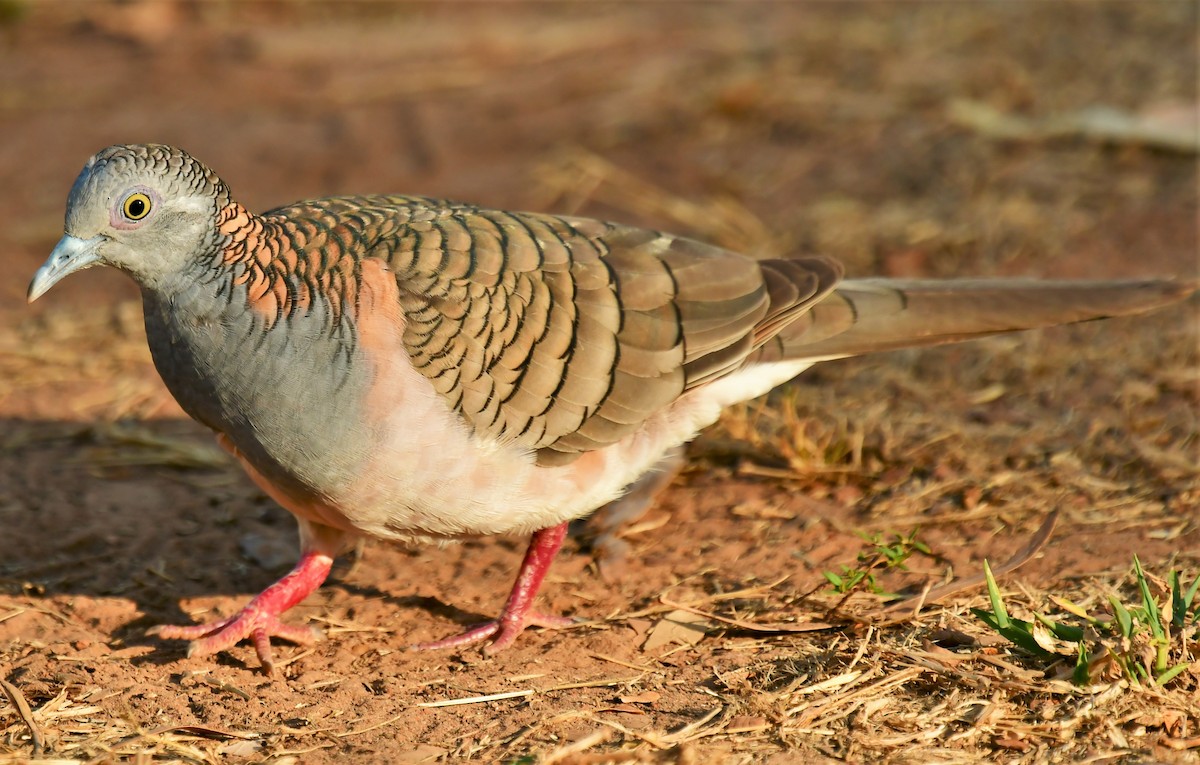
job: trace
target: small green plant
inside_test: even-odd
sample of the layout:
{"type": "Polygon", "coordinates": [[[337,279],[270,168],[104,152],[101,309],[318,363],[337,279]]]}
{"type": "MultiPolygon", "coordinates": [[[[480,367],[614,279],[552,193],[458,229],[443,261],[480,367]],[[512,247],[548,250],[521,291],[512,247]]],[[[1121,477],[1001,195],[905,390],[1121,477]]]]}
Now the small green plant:
{"type": "Polygon", "coordinates": [[[1177,571],[1168,576],[1168,597],[1161,607],[1153,594],[1150,581],[1135,554],[1133,564],[1139,603],[1131,607],[1124,604],[1114,594],[1107,597],[1113,614],[1108,620],[1094,616],[1082,607],[1064,598],[1050,598],[1061,608],[1082,623],[1066,624],[1035,612],[1033,622],[1010,617],[986,559],[984,570],[991,610],[972,609],[973,613],[998,634],[1035,657],[1056,662],[1073,659],[1072,681],[1080,686],[1089,684],[1110,667],[1131,682],[1164,685],[1179,676],[1195,658],[1193,643],[1200,638],[1200,576],[1185,588],[1177,571]]]}
{"type": "Polygon", "coordinates": [[[888,570],[893,569],[906,570],[905,562],[915,553],[933,556],[931,549],[923,542],[917,539],[917,529],[904,536],[893,533],[890,541],[885,542],[882,532],[871,535],[857,534],[871,546],[859,552],[856,566],[842,565],[840,572],[824,571],[823,575],[833,591],[839,594],[847,595],[860,589],[865,589],[872,593],[888,595],[877,582],[875,572],[880,569],[888,570]]]}

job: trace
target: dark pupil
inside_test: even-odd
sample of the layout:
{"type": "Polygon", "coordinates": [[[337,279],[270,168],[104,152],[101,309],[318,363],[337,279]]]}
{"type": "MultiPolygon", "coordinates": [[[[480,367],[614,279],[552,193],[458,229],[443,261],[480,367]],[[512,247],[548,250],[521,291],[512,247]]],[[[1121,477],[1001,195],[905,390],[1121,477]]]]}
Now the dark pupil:
{"type": "Polygon", "coordinates": [[[145,202],[141,199],[133,199],[128,206],[128,212],[130,217],[137,218],[142,216],[145,212],[145,202]]]}

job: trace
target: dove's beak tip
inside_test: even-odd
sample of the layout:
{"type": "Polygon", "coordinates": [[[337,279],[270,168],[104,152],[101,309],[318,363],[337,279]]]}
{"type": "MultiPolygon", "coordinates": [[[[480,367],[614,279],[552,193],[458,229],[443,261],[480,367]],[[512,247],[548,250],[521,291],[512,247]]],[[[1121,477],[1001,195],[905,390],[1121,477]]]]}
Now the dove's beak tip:
{"type": "Polygon", "coordinates": [[[71,273],[87,268],[99,262],[99,246],[103,240],[99,236],[84,240],[68,234],[62,237],[45,262],[34,275],[27,290],[27,303],[32,303],[44,294],[60,280],[71,273]]]}

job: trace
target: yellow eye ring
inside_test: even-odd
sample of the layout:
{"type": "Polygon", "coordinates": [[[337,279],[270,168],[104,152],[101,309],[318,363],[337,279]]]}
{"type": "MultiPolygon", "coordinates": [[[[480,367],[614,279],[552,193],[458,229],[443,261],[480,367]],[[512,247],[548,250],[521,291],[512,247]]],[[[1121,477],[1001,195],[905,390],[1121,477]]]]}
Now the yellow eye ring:
{"type": "Polygon", "coordinates": [[[122,211],[127,219],[135,221],[145,218],[149,213],[151,209],[151,201],[147,194],[139,192],[128,195],[122,205],[122,211]]]}

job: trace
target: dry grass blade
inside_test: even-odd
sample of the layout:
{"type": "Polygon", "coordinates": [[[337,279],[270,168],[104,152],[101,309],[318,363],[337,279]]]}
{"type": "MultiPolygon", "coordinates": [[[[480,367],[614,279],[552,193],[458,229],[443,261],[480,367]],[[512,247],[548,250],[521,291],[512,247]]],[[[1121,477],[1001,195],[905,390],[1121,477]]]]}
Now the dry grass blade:
{"type": "Polygon", "coordinates": [[[787,623],[783,622],[771,623],[757,623],[724,616],[709,612],[684,604],[676,603],[665,598],[660,598],[661,602],[667,606],[731,626],[737,629],[755,633],[773,634],[784,633],[800,633],[813,632],[837,629],[838,625],[822,622],[787,623]]]}
{"type": "Polygon", "coordinates": [[[214,689],[229,693],[239,697],[246,701],[250,701],[252,698],[251,694],[240,688],[229,683],[213,678],[201,673],[184,673],[183,680],[192,678],[214,689]]]}
{"type": "Polygon", "coordinates": [[[571,763],[571,765],[581,765],[586,762],[594,762],[598,765],[602,762],[617,762],[621,761],[612,755],[599,753],[588,759],[583,759],[578,756],[587,750],[604,742],[611,738],[612,732],[607,729],[601,728],[578,740],[547,753],[541,761],[543,765],[554,765],[558,763],[571,763]]]}
{"type": "Polygon", "coordinates": [[[221,740],[229,739],[250,740],[258,738],[258,734],[239,732],[205,726],[193,725],[174,725],[157,728],[144,734],[149,737],[158,736],[169,733],[183,733],[202,738],[221,740]]]}
{"type": "Polygon", "coordinates": [[[641,675],[637,676],[624,678],[609,678],[571,683],[560,684],[536,690],[536,692],[541,693],[564,690],[583,688],[604,687],[625,685],[636,682],[640,679],[641,675]]]}
{"type": "Polygon", "coordinates": [[[6,680],[0,680],[0,685],[20,718],[29,731],[31,738],[34,758],[40,756],[45,747],[45,738],[40,728],[34,719],[32,711],[22,692],[14,685],[6,680]]]}
{"type": "Polygon", "coordinates": [[[449,699],[432,702],[423,702],[416,705],[425,708],[436,708],[474,704],[518,698],[534,695],[537,691],[532,688],[523,690],[482,695],[456,699],[449,699]]]}
{"type": "Polygon", "coordinates": [[[652,667],[633,663],[614,657],[602,654],[592,654],[595,658],[620,665],[628,668],[638,670],[642,672],[652,672],[656,670],[652,667]]]}
{"type": "Polygon", "coordinates": [[[28,609],[22,607],[18,607],[6,613],[0,615],[0,623],[25,613],[28,609]]]}
{"type": "Polygon", "coordinates": [[[985,103],[957,98],[948,105],[947,116],[951,121],[993,139],[1034,141],[1076,136],[1117,144],[1141,145],[1188,154],[1200,153],[1200,141],[1195,128],[1195,104],[1180,103],[1168,105],[1173,112],[1182,112],[1182,120],[1161,107],[1149,113],[1131,113],[1104,106],[1092,106],[1076,112],[1032,119],[1002,112],[985,103]]]}
{"type": "Polygon", "coordinates": [[[827,724],[833,719],[839,719],[853,713],[854,707],[851,702],[859,702],[866,698],[882,696],[895,689],[900,687],[928,671],[922,667],[912,667],[908,669],[892,673],[867,685],[859,686],[860,681],[870,678],[872,674],[863,672],[849,673],[852,679],[840,685],[838,692],[807,705],[802,705],[788,710],[788,716],[799,713],[797,719],[793,721],[795,725],[806,727],[816,724],[827,724]]]}
{"type": "Polygon", "coordinates": [[[461,698],[419,703],[415,706],[426,708],[435,708],[484,703],[531,696],[550,692],[575,689],[613,686],[630,684],[637,681],[641,675],[629,678],[611,678],[560,684],[538,689],[527,689],[461,698]]]}
{"type": "Polygon", "coordinates": [[[338,738],[343,738],[361,735],[368,732],[387,726],[400,719],[405,715],[400,714],[362,728],[355,729],[341,733],[333,734],[338,738]]]}

